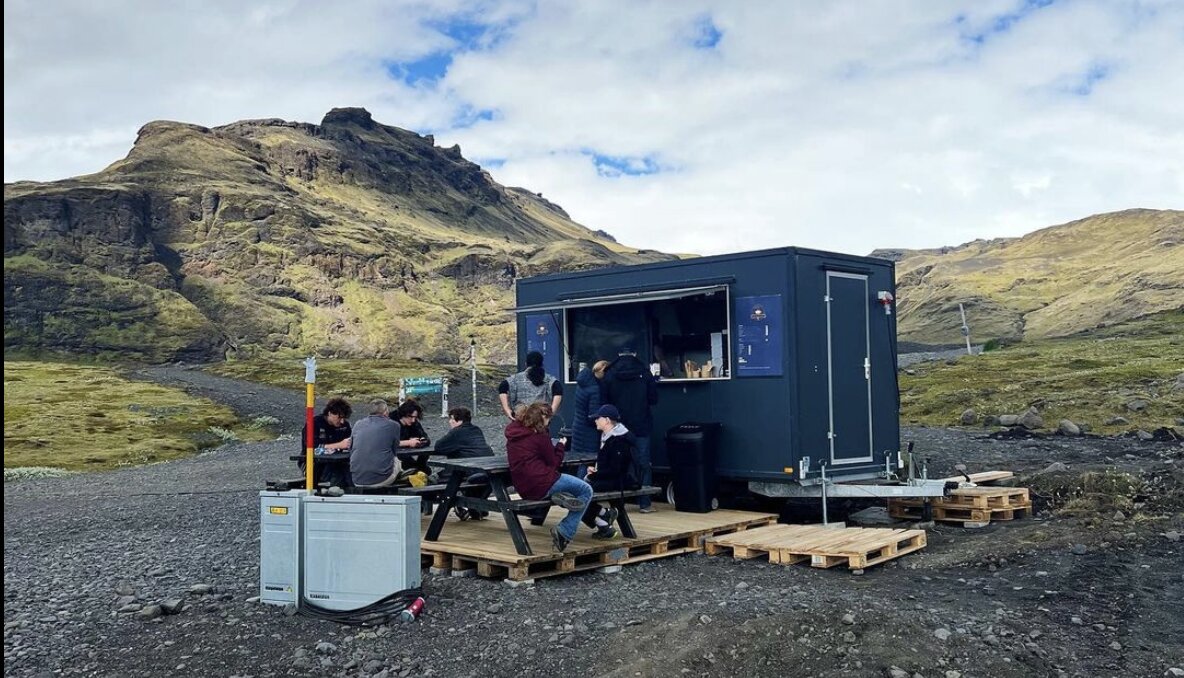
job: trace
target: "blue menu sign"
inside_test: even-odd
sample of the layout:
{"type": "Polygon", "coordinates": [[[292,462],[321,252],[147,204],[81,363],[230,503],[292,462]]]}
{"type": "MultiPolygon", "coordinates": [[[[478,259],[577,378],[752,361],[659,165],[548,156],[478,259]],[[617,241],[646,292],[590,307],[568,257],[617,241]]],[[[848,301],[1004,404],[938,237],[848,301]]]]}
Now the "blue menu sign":
{"type": "Polygon", "coordinates": [[[562,358],[562,348],[560,332],[554,315],[550,313],[528,314],[525,319],[527,338],[527,351],[539,351],[544,357],[544,368],[547,373],[562,380],[561,364],[562,358]]]}
{"type": "Polygon", "coordinates": [[[736,297],[737,350],[736,371],[738,377],[753,376],[781,376],[783,372],[783,324],[781,295],[736,297]]]}

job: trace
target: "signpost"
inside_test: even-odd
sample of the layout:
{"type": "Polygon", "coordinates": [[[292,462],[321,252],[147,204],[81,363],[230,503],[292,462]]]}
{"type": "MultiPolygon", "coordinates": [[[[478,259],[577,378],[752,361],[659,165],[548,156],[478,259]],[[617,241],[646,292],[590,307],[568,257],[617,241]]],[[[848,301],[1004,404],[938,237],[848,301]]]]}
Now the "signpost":
{"type": "Polygon", "coordinates": [[[442,394],[442,417],[447,417],[448,408],[448,382],[447,377],[413,377],[400,379],[399,400],[400,405],[410,396],[433,394],[438,393],[442,394]]]}
{"type": "Polygon", "coordinates": [[[477,417],[477,369],[476,346],[475,337],[470,336],[470,350],[469,361],[471,373],[472,387],[472,407],[471,412],[473,417],[477,417]]]}

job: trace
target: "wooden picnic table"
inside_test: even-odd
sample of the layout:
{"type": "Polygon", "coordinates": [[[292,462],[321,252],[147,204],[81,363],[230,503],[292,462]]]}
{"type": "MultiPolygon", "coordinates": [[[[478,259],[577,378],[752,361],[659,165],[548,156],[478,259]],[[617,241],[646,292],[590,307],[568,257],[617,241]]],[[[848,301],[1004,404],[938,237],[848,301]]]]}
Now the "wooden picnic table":
{"type": "MultiPolygon", "coordinates": [[[[430,473],[429,464],[433,456],[439,456],[443,454],[438,452],[431,446],[400,449],[395,454],[398,460],[414,468],[430,473]]],[[[348,466],[351,454],[351,450],[342,450],[331,453],[313,456],[314,462],[314,469],[318,466],[334,464],[341,464],[345,466],[345,473],[348,478],[348,466]]],[[[294,454],[290,456],[290,460],[297,462],[306,462],[306,454],[294,454]]]]}
{"type": "MultiPolygon", "coordinates": [[[[448,482],[424,539],[430,541],[438,541],[448,516],[454,505],[472,509],[497,511],[502,514],[517,552],[522,555],[533,555],[532,551],[519,519],[518,512],[530,508],[546,508],[551,504],[547,501],[511,500],[507,488],[512,484],[508,458],[503,456],[434,460],[433,463],[450,471],[448,482]],[[494,499],[467,497],[458,492],[465,477],[482,474],[487,477],[494,499]]],[[[611,500],[618,512],[618,523],[625,537],[633,538],[637,536],[624,507],[623,499],[632,493],[627,493],[611,500]]],[[[596,463],[596,455],[579,455],[568,453],[561,463],[561,468],[572,468],[596,463]]]]}

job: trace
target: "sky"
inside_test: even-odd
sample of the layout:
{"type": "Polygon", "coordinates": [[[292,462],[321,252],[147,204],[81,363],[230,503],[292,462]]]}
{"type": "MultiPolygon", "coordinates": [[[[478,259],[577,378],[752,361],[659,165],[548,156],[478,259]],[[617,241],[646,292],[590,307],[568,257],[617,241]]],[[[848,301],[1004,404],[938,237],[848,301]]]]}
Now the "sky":
{"type": "Polygon", "coordinates": [[[48,181],[94,172],[126,155],[143,123],[160,118],[213,126],[256,117],[318,122],[331,107],[365,106],[378,122],[434,135],[439,146],[456,144],[503,185],[525,187],[564,207],[574,219],[632,246],[682,253],[713,254],[791,245],[863,254],[882,247],[932,247],[1025,233],[1094,214],[1131,208],[1184,209],[1184,0],[939,0],[719,1],[338,0],[332,3],[292,0],[179,2],[6,0],[4,4],[4,181],[48,181]]]}

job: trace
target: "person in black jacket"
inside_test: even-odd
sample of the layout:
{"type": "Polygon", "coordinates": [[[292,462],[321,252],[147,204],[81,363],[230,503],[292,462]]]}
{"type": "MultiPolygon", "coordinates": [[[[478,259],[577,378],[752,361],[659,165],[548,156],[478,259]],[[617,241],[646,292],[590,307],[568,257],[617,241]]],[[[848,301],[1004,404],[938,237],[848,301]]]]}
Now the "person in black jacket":
{"type": "MultiPolygon", "coordinates": [[[[450,430],[437,441],[434,451],[445,454],[448,459],[494,456],[494,452],[487,442],[481,429],[472,423],[472,413],[467,407],[455,407],[448,411],[450,430]]],[[[457,506],[455,512],[461,520],[474,519],[484,519],[488,513],[483,511],[473,511],[457,506]]],[[[488,488],[471,488],[464,491],[467,496],[482,498],[488,495],[488,488]]],[[[485,474],[473,474],[468,480],[472,483],[481,483],[486,482],[485,474]]],[[[440,478],[445,481],[448,477],[450,472],[442,472],[440,478]]]]}
{"type": "MultiPolygon", "coordinates": [[[[620,421],[621,413],[612,405],[602,405],[591,417],[600,435],[600,447],[597,458],[597,464],[589,469],[586,480],[596,492],[606,492],[636,489],[641,486],[636,460],[636,437],[620,421]]],[[[617,532],[612,526],[618,516],[617,509],[610,507],[602,507],[595,502],[590,502],[582,519],[585,524],[595,529],[594,538],[611,539],[617,532]]]]}
{"type": "Polygon", "coordinates": [[[423,408],[415,399],[407,399],[388,415],[391,419],[399,422],[401,427],[400,447],[407,448],[428,447],[432,443],[421,422],[423,415],[423,408]]]}
{"type": "MultiPolygon", "coordinates": [[[[625,347],[607,371],[604,378],[606,402],[613,405],[619,410],[621,423],[636,437],[636,461],[642,472],[641,483],[647,486],[652,485],[652,472],[650,456],[650,438],[653,427],[652,407],[658,403],[658,393],[655,379],[646,365],[640,361],[631,349],[625,347]]],[[[644,496],[638,499],[639,510],[643,513],[654,512],[650,497],[644,496]]]]}
{"type": "MultiPolygon", "coordinates": [[[[313,448],[323,448],[329,453],[343,452],[350,449],[352,440],[352,429],[349,419],[353,410],[345,398],[335,397],[328,400],[320,415],[313,417],[313,448]]],[[[344,488],[351,485],[348,468],[347,463],[323,463],[314,465],[314,486],[327,482],[331,485],[344,488]]],[[[301,453],[305,452],[305,447],[308,443],[308,428],[306,424],[301,433],[301,453]]],[[[306,470],[305,461],[303,455],[298,465],[302,473],[306,470]]]]}

